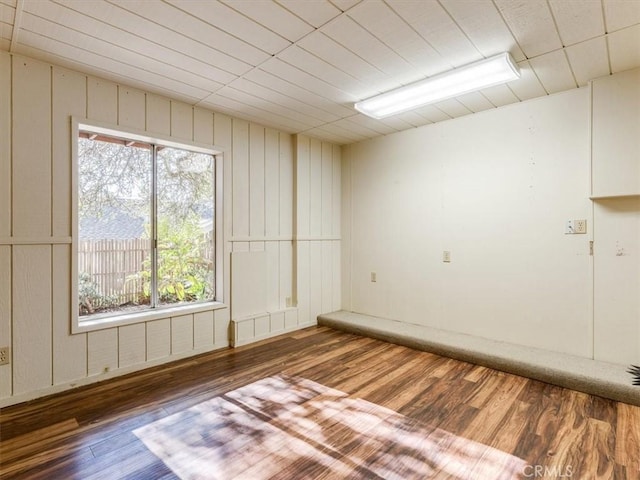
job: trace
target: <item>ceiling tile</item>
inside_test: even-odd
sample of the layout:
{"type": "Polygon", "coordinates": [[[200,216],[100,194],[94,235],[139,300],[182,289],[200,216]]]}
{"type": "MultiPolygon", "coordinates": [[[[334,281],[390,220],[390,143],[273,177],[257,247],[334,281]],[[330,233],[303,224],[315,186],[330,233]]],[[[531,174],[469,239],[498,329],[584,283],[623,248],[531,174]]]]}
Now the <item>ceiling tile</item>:
{"type": "Polygon", "coordinates": [[[262,100],[270,102],[274,104],[283,106],[290,110],[294,110],[300,113],[324,123],[334,121],[342,117],[323,110],[281,93],[260,85],[245,78],[242,78],[235,81],[228,86],[232,88],[253,96],[255,96],[262,100]]]}
{"type": "Polygon", "coordinates": [[[481,90],[481,93],[493,104],[498,107],[518,102],[519,100],[512,90],[506,85],[497,85],[497,86],[486,88],[481,90]]]}
{"type": "Polygon", "coordinates": [[[566,46],[575,44],[582,41],[590,39],[605,33],[602,4],[600,0],[549,0],[549,4],[553,13],[562,43],[566,46]]]}
{"type": "MultiPolygon", "coordinates": [[[[428,43],[404,20],[400,17],[384,3],[375,0],[361,3],[349,11],[348,16],[364,28],[373,33],[381,41],[401,57],[414,66],[422,76],[430,76],[451,68],[451,64],[445,59],[428,43]]],[[[396,9],[400,4],[396,3],[391,5],[396,9]]]]}
{"type": "Polygon", "coordinates": [[[360,113],[356,113],[356,114],[347,118],[348,121],[355,123],[370,130],[377,132],[377,134],[388,134],[393,133],[399,131],[399,129],[393,126],[393,121],[391,122],[385,121],[388,119],[380,119],[380,120],[371,118],[360,113]]]}
{"type": "Polygon", "coordinates": [[[464,95],[458,96],[457,99],[460,103],[470,111],[474,113],[494,108],[496,107],[483,95],[479,92],[473,92],[464,95]]]}
{"type": "Polygon", "coordinates": [[[458,0],[440,0],[440,2],[453,19],[483,56],[488,57],[504,52],[510,52],[516,61],[520,61],[526,58],[494,4],[491,0],[481,0],[462,2],[458,0]]]}
{"type": "Polygon", "coordinates": [[[414,110],[415,113],[427,119],[432,123],[451,119],[452,117],[443,111],[439,109],[433,105],[425,105],[427,106],[420,107],[414,110]]]}
{"type": "Polygon", "coordinates": [[[609,65],[607,45],[605,37],[599,37],[566,48],[567,56],[579,86],[586,86],[590,80],[609,74],[609,65]]]}
{"type": "Polygon", "coordinates": [[[390,48],[349,17],[345,15],[340,17],[319,29],[330,38],[380,70],[388,74],[401,77],[409,73],[415,77],[414,67],[390,48]]]}
{"type": "MultiPolygon", "coordinates": [[[[210,58],[211,63],[207,63],[176,50],[173,44],[170,48],[156,42],[148,40],[125,30],[119,26],[113,26],[108,23],[95,19],[91,15],[101,14],[102,18],[112,18],[122,11],[106,3],[87,4],[78,3],[78,7],[84,7],[87,11],[77,11],[48,1],[30,2],[25,8],[25,14],[31,14],[47,21],[54,22],[62,27],[88,36],[92,38],[99,38],[99,42],[105,42],[107,48],[116,47],[113,54],[120,55],[120,48],[180,69],[184,71],[210,79],[223,84],[233,80],[240,74],[247,72],[251,65],[208,48],[205,53],[214,58],[210,58]],[[225,65],[229,70],[219,68],[213,64],[225,65]]],[[[135,32],[139,31],[140,21],[135,25],[127,25],[135,32]]],[[[125,17],[131,15],[125,12],[125,17]]]]}
{"type": "Polygon", "coordinates": [[[229,7],[241,13],[252,20],[292,42],[294,42],[311,32],[315,28],[275,2],[259,0],[220,0],[229,7]]]}
{"type": "Polygon", "coordinates": [[[344,12],[348,10],[362,1],[363,0],[330,0],[332,4],[333,4],[339,9],[343,12],[344,12]]]}
{"type": "Polygon", "coordinates": [[[165,0],[170,4],[199,19],[251,44],[260,49],[272,54],[279,52],[291,44],[291,42],[260,24],[250,19],[220,2],[204,0],[165,0]]]}
{"type": "Polygon", "coordinates": [[[351,51],[347,49],[330,38],[323,32],[317,31],[302,39],[298,44],[300,47],[335,67],[361,81],[389,82],[390,77],[386,74],[351,51]]]}
{"type": "Polygon", "coordinates": [[[454,118],[470,114],[472,112],[456,99],[454,98],[438,102],[433,104],[433,106],[444,112],[452,118],[454,118]]]}
{"type": "Polygon", "coordinates": [[[330,141],[340,145],[348,144],[360,141],[365,140],[367,137],[350,133],[338,128],[334,127],[330,124],[328,125],[307,130],[301,133],[317,138],[330,141]]]}
{"type": "Polygon", "coordinates": [[[549,94],[558,92],[576,87],[576,83],[565,54],[564,50],[559,50],[531,59],[529,62],[535,73],[540,80],[545,89],[549,94]]]}
{"type": "Polygon", "coordinates": [[[494,0],[508,26],[525,54],[530,58],[563,47],[546,0],[494,0]]]}
{"type": "Polygon", "coordinates": [[[291,65],[277,58],[273,59],[261,65],[261,69],[292,83],[314,92],[319,95],[338,103],[352,103],[358,100],[356,96],[315,77],[311,74],[301,69],[291,65]]]}
{"type": "Polygon", "coordinates": [[[481,54],[438,2],[433,0],[425,0],[420,2],[395,2],[390,4],[392,8],[428,42],[442,58],[443,62],[455,67],[467,64],[482,58],[481,54]]]}
{"type": "MultiPolygon", "coordinates": [[[[81,46],[82,50],[93,52],[97,55],[131,66],[168,79],[179,78],[185,83],[209,92],[213,92],[222,86],[222,83],[216,81],[205,75],[195,74],[173,65],[132,51],[114,44],[53,22],[44,19],[25,11],[22,16],[20,37],[23,44],[30,46],[36,46],[27,41],[26,32],[31,32],[38,36],[58,39],[59,42],[72,46],[81,46]]],[[[47,51],[49,46],[40,42],[38,48],[47,51]]],[[[236,77],[227,74],[227,79],[231,79],[236,77]]]]}
{"type": "Polygon", "coordinates": [[[5,23],[0,23],[0,38],[10,41],[12,37],[13,29],[14,28],[10,25],[5,23]]]}
{"type": "Polygon", "coordinates": [[[326,0],[308,0],[304,1],[296,0],[277,0],[278,3],[311,25],[317,28],[321,26],[337,16],[341,14],[341,10],[326,0]]]}
{"type": "Polygon", "coordinates": [[[352,93],[356,95],[360,92],[366,96],[378,93],[370,84],[366,84],[360,81],[348,73],[344,72],[297,46],[292,46],[279,54],[277,58],[304,71],[308,74],[346,92],[352,93]]]}
{"type": "Polygon", "coordinates": [[[520,78],[507,84],[509,88],[517,97],[521,101],[537,97],[546,95],[547,93],[537,77],[533,71],[529,61],[519,62],[520,74],[521,74],[520,78]]]}
{"type": "Polygon", "coordinates": [[[612,74],[640,66],[640,24],[635,26],[626,28],[610,34],[608,37],[609,50],[612,74]]]}
{"type": "Polygon", "coordinates": [[[325,97],[317,94],[299,85],[295,84],[261,69],[255,69],[244,76],[244,78],[257,84],[291,97],[325,111],[339,118],[353,114],[352,108],[344,106],[325,97]]]}
{"type": "Polygon", "coordinates": [[[0,4],[0,21],[9,25],[12,26],[14,22],[16,8],[4,4],[0,4]]]}
{"type": "Polygon", "coordinates": [[[256,107],[236,100],[231,98],[219,95],[212,95],[204,101],[200,103],[200,106],[209,108],[222,113],[227,113],[234,117],[254,122],[263,125],[279,129],[287,133],[300,132],[300,125],[294,120],[274,114],[256,107]]]}
{"type": "Polygon", "coordinates": [[[156,3],[152,9],[148,8],[145,3],[138,0],[117,0],[116,9],[109,10],[112,6],[103,2],[74,2],[74,8],[88,8],[96,13],[101,10],[99,14],[108,18],[114,25],[137,34],[155,42],[169,46],[188,55],[192,55],[204,61],[220,62],[217,52],[221,52],[230,57],[235,58],[254,66],[260,64],[271,57],[269,53],[251,44],[201,20],[181,10],[163,2],[156,3]]]}
{"type": "Polygon", "coordinates": [[[634,0],[603,0],[605,21],[606,25],[606,32],[611,33],[626,27],[640,23],[640,1],[634,0]]]}
{"type": "Polygon", "coordinates": [[[205,96],[209,96],[210,92],[188,85],[180,81],[155,74],[81,49],[72,45],[68,45],[28,31],[21,31],[20,38],[25,42],[18,45],[16,52],[39,60],[48,61],[77,70],[130,86],[148,90],[188,103],[195,103],[205,96]],[[52,49],[56,53],[51,53],[52,49]],[[143,82],[140,78],[144,78],[143,82]]]}

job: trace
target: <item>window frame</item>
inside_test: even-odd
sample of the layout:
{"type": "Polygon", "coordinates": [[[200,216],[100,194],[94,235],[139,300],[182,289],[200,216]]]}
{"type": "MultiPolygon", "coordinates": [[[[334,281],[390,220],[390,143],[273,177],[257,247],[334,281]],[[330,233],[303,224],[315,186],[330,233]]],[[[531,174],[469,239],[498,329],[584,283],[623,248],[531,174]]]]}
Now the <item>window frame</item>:
{"type": "Polygon", "coordinates": [[[72,154],[71,203],[72,213],[71,266],[71,334],[81,333],[183,315],[226,308],[223,295],[224,290],[223,253],[224,236],[223,219],[223,149],[216,146],[173,137],[71,116],[71,150],[72,154]],[[109,315],[105,314],[93,319],[79,316],[78,305],[78,251],[79,233],[78,200],[78,140],[80,132],[87,130],[98,134],[161,146],[188,150],[214,156],[214,196],[214,246],[215,252],[214,291],[214,300],[190,304],[158,306],[135,312],[109,315]]]}

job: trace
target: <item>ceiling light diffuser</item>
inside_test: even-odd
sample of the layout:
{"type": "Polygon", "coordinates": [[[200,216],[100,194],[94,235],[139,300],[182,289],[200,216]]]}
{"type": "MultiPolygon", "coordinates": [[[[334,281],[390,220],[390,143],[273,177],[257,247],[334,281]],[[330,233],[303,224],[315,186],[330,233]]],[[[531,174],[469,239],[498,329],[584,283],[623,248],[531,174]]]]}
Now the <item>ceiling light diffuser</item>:
{"type": "Polygon", "coordinates": [[[359,102],[354,105],[355,109],[368,116],[378,119],[404,112],[425,105],[489,87],[515,80],[520,78],[520,70],[509,53],[503,53],[450,71],[448,71],[434,76],[378,95],[359,102]]]}

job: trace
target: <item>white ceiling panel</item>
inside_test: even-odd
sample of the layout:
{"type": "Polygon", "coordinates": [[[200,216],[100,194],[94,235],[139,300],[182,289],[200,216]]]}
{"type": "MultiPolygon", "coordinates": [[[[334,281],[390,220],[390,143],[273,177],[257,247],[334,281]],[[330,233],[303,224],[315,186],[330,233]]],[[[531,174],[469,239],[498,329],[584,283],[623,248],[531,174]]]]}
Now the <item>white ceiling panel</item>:
{"type": "Polygon", "coordinates": [[[277,3],[273,2],[267,2],[263,0],[222,0],[227,6],[239,12],[270,30],[292,42],[296,41],[314,30],[312,26],[277,3]]]}
{"type": "Polygon", "coordinates": [[[493,87],[492,87],[481,90],[481,92],[491,103],[497,107],[506,105],[518,102],[519,100],[512,90],[506,85],[498,85],[493,87]]]}
{"type": "MultiPolygon", "coordinates": [[[[194,55],[204,61],[219,61],[215,53],[209,50],[218,50],[230,56],[252,65],[257,65],[272,57],[269,53],[252,45],[248,42],[211,25],[194,16],[163,2],[153,2],[153,8],[149,8],[149,3],[136,0],[108,0],[125,11],[121,12],[114,11],[109,17],[113,23],[128,31],[135,32],[162,45],[171,46],[188,54],[194,55]],[[128,11],[136,15],[127,15],[128,11]],[[121,26],[120,22],[128,22],[121,26]],[[184,37],[189,40],[180,39],[184,37]]],[[[85,2],[76,2],[90,9],[96,9],[101,2],[85,2]]]]}
{"type": "Polygon", "coordinates": [[[342,71],[336,68],[317,57],[297,46],[292,46],[280,54],[278,58],[290,65],[295,66],[309,75],[337,88],[346,92],[363,91],[370,92],[365,94],[370,95],[378,92],[372,89],[371,85],[366,84],[358,80],[349,74],[342,71]]]}
{"type": "Polygon", "coordinates": [[[510,52],[516,61],[524,60],[525,56],[494,4],[491,0],[479,0],[462,2],[458,0],[439,0],[443,6],[482,55],[488,57],[504,52],[510,52]]]}
{"type": "Polygon", "coordinates": [[[426,106],[420,107],[414,110],[415,113],[425,118],[432,123],[436,123],[454,118],[449,115],[435,106],[433,105],[428,105],[426,106]]]}
{"type": "Polygon", "coordinates": [[[602,4],[600,0],[549,0],[549,4],[553,13],[562,43],[566,46],[575,44],[599,36],[604,35],[605,31],[602,4]]]}
{"type": "Polygon", "coordinates": [[[450,68],[451,64],[446,60],[407,23],[384,3],[378,0],[371,0],[359,4],[348,12],[348,16],[369,32],[375,32],[376,37],[405,60],[421,71],[424,76],[430,76],[450,68]]]}
{"type": "Polygon", "coordinates": [[[276,105],[283,106],[290,110],[297,112],[314,119],[314,123],[320,122],[324,123],[334,121],[341,117],[310,105],[281,93],[255,83],[242,77],[231,84],[231,88],[240,91],[276,105]]]}
{"type": "Polygon", "coordinates": [[[592,78],[640,66],[640,0],[143,0],[0,0],[0,49],[29,56],[224,113],[292,133],[304,132],[326,140],[347,143],[514,103],[587,84],[592,78]],[[373,120],[354,111],[353,103],[381,92],[505,51],[511,52],[523,71],[518,80],[381,120],[373,120]]]}
{"type": "Polygon", "coordinates": [[[290,82],[261,69],[255,69],[243,77],[261,86],[262,86],[291,97],[305,103],[334,115],[339,118],[354,114],[351,106],[347,107],[328,99],[298,85],[290,82]]]}
{"type": "Polygon", "coordinates": [[[481,59],[482,55],[437,1],[433,0],[424,0],[420,2],[403,1],[391,2],[390,4],[395,11],[425,39],[442,57],[443,63],[452,66],[459,66],[481,59]]]}
{"type": "Polygon", "coordinates": [[[547,92],[550,94],[573,88],[577,86],[574,76],[571,70],[564,50],[559,50],[531,59],[530,62],[531,66],[547,92]]]}
{"type": "Polygon", "coordinates": [[[294,120],[274,114],[270,112],[246,103],[227,97],[219,95],[213,95],[200,103],[200,105],[214,110],[257,123],[286,131],[290,131],[294,128],[299,128],[299,124],[294,120]]]}
{"type": "Polygon", "coordinates": [[[332,124],[328,124],[321,127],[318,127],[304,131],[304,134],[316,137],[341,144],[346,144],[358,142],[371,137],[368,137],[347,132],[343,129],[339,128],[332,124]]]}
{"type": "Polygon", "coordinates": [[[322,31],[331,38],[382,71],[390,75],[401,75],[409,72],[413,72],[413,67],[404,59],[383,43],[368,31],[359,25],[353,20],[347,16],[341,16],[323,27],[322,31]]]}
{"type": "Polygon", "coordinates": [[[563,47],[550,10],[546,0],[494,0],[507,24],[525,54],[530,58],[563,47]]]}
{"type": "Polygon", "coordinates": [[[518,64],[521,74],[520,79],[506,84],[509,88],[517,97],[521,101],[537,97],[546,95],[547,93],[527,60],[518,64]]]}
{"type": "Polygon", "coordinates": [[[320,31],[317,31],[301,40],[298,45],[305,50],[342,71],[351,75],[361,81],[389,82],[391,77],[341,45],[336,42],[320,31]]]}
{"type": "Polygon", "coordinates": [[[608,36],[608,42],[611,66],[612,73],[623,71],[636,67],[640,65],[640,25],[635,25],[613,33],[608,36]]]}
{"type": "Polygon", "coordinates": [[[567,48],[566,52],[576,79],[579,86],[586,86],[590,80],[609,74],[608,51],[605,37],[598,37],[591,40],[580,43],[567,48]]]}
{"type": "Polygon", "coordinates": [[[611,33],[624,28],[640,23],[640,1],[636,0],[603,0],[606,29],[608,33],[611,33]]]}
{"type": "Polygon", "coordinates": [[[277,0],[278,3],[314,27],[318,28],[337,16],[341,14],[341,10],[332,4],[327,0],[308,0],[304,1],[296,0],[277,0]]]}
{"type": "Polygon", "coordinates": [[[281,78],[284,80],[291,81],[333,101],[340,103],[353,103],[359,99],[348,92],[341,90],[297,67],[289,64],[275,57],[274,59],[264,63],[261,67],[261,69],[281,78]]]}
{"type": "Polygon", "coordinates": [[[296,110],[268,100],[258,95],[250,94],[232,87],[225,87],[216,92],[215,97],[222,97],[246,104],[282,118],[297,122],[305,129],[317,126],[325,122],[316,118],[311,117],[296,110]]]}
{"type": "MultiPolygon", "coordinates": [[[[291,44],[286,38],[274,32],[225,5],[219,2],[214,2],[207,0],[166,0],[167,2],[197,18],[253,45],[271,54],[275,54],[291,44]]],[[[166,22],[170,25],[171,19],[167,17],[166,22]]],[[[148,2],[139,2],[144,4],[149,8],[148,2]]]]}
{"type": "MultiPolygon", "coordinates": [[[[158,55],[162,56],[164,63],[194,74],[223,84],[231,81],[236,78],[234,74],[181,53],[112,26],[76,11],[48,1],[30,2],[25,8],[25,18],[22,23],[26,27],[30,20],[29,14],[53,23],[77,33],[86,35],[90,40],[107,44],[107,49],[112,49],[114,55],[120,57],[123,50],[138,54],[146,58],[151,59],[158,55]],[[101,32],[100,40],[95,38],[95,32],[101,32]]],[[[230,67],[236,69],[236,74],[240,74],[249,70],[251,66],[235,59],[228,58],[234,62],[230,67]]],[[[105,4],[97,4],[98,8],[105,4]]],[[[46,28],[41,31],[46,32],[46,28]]]]}
{"type": "MultiPolygon", "coordinates": [[[[77,15],[66,14],[65,24],[70,25],[68,18],[72,18],[76,24],[86,22],[95,25],[94,31],[117,44],[123,43],[120,37],[130,39],[128,46],[136,50],[155,48],[156,53],[170,51],[185,58],[185,61],[193,61],[236,74],[243,74],[251,68],[252,64],[241,60],[202,43],[149,20],[140,18],[140,16],[123,8],[104,2],[89,3],[76,1],[55,5],[59,9],[71,10],[77,15]]],[[[228,35],[190,17],[182,16],[183,20],[189,21],[190,32],[201,32],[204,38],[211,39],[212,35],[216,37],[216,41],[228,40],[228,35]]],[[[54,11],[54,7],[46,8],[48,2],[40,1],[29,7],[32,12],[48,12],[45,18],[51,19],[54,11]]],[[[269,58],[265,53],[251,47],[252,51],[249,55],[252,61],[261,62],[269,58]]]]}
{"type": "Polygon", "coordinates": [[[449,117],[454,118],[462,116],[467,115],[473,112],[467,108],[460,102],[454,98],[443,101],[435,103],[433,106],[446,113],[449,117]]]}
{"type": "Polygon", "coordinates": [[[496,107],[483,95],[479,92],[473,92],[457,97],[457,100],[466,108],[471,112],[475,113],[486,110],[491,109],[496,107]]]}
{"type": "Polygon", "coordinates": [[[15,7],[6,5],[4,4],[0,4],[0,21],[9,24],[10,26],[13,25],[16,10],[15,7]]]}
{"type": "Polygon", "coordinates": [[[110,80],[135,87],[152,91],[171,98],[193,104],[197,103],[206,92],[178,81],[150,73],[110,59],[102,57],[70,45],[62,44],[58,42],[31,32],[21,30],[20,38],[25,40],[28,45],[20,45],[16,53],[21,54],[44,61],[51,61],[56,64],[110,80]],[[52,55],[50,50],[53,45],[56,53],[52,55]],[[116,68],[118,72],[117,77],[112,73],[116,68]],[[144,81],[139,80],[144,77],[144,81]]]}
{"type": "Polygon", "coordinates": [[[331,0],[332,5],[333,4],[343,12],[345,12],[362,1],[363,0],[331,0]]]}
{"type": "MultiPolygon", "coordinates": [[[[163,62],[116,45],[50,21],[27,12],[23,13],[21,26],[24,32],[40,33],[43,37],[56,38],[61,42],[71,46],[82,46],[83,50],[92,52],[103,57],[113,59],[133,67],[138,67],[153,74],[170,78],[180,77],[187,84],[205,91],[214,91],[222,87],[223,83],[217,82],[204,75],[200,75],[185,71],[169,63],[163,62]]],[[[26,45],[33,46],[26,39],[21,32],[21,40],[26,45]]],[[[40,48],[46,51],[42,44],[40,44],[40,48]]]]}

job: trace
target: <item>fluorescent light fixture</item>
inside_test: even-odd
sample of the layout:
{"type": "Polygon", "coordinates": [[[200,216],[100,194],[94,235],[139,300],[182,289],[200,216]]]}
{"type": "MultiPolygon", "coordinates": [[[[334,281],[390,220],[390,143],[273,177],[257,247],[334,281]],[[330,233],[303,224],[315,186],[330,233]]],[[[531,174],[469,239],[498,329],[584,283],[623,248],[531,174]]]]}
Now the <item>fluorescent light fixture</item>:
{"type": "Polygon", "coordinates": [[[520,78],[520,71],[509,53],[504,53],[449,71],[434,76],[378,95],[354,104],[355,109],[366,115],[378,119],[404,112],[418,107],[481,89],[515,80],[520,78]]]}

